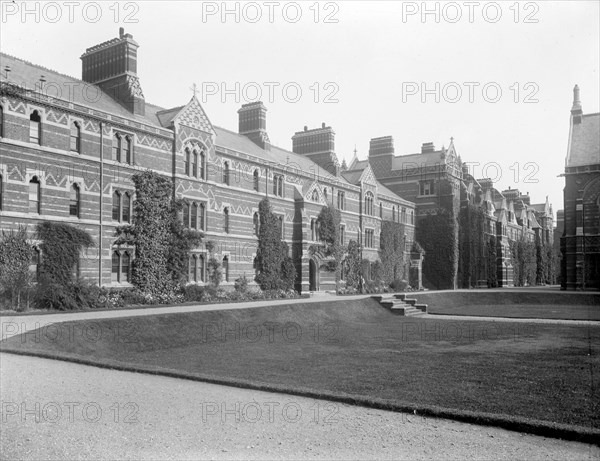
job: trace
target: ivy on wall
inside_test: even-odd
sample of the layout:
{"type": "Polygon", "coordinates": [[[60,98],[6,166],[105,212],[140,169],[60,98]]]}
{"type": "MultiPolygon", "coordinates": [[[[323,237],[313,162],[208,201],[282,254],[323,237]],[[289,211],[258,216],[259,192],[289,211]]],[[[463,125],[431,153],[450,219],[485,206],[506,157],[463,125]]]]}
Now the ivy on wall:
{"type": "Polygon", "coordinates": [[[380,277],[386,284],[391,285],[396,280],[401,280],[406,278],[405,269],[404,253],[405,245],[405,225],[401,223],[386,220],[381,223],[381,248],[379,253],[381,264],[381,273],[380,277]]]}
{"type": "Polygon", "coordinates": [[[350,240],[347,249],[347,255],[344,261],[346,268],[346,287],[357,289],[360,287],[361,269],[361,254],[360,245],[354,240],[350,240]]]}
{"type": "Polygon", "coordinates": [[[497,259],[496,240],[490,241],[490,237],[487,233],[487,220],[485,211],[479,206],[469,204],[461,208],[459,215],[459,286],[463,288],[477,287],[479,281],[486,281],[488,287],[497,286],[497,259]]]}
{"type": "Polygon", "coordinates": [[[423,282],[426,287],[438,289],[455,289],[458,260],[458,243],[455,237],[457,230],[457,222],[451,213],[444,209],[438,209],[437,213],[428,215],[420,218],[416,230],[416,239],[425,250],[426,256],[423,262],[423,282]]]}
{"type": "Polygon", "coordinates": [[[32,255],[32,248],[28,241],[27,231],[25,226],[19,226],[18,230],[3,231],[0,235],[0,304],[7,302],[7,308],[19,310],[21,307],[21,297],[25,294],[27,306],[29,305],[29,292],[33,285],[33,278],[29,271],[29,266],[32,255]]]}
{"type": "Polygon", "coordinates": [[[281,240],[281,235],[280,222],[278,218],[272,211],[268,198],[264,198],[259,204],[259,215],[260,223],[259,238],[257,252],[257,273],[255,280],[263,290],[268,290],[279,289],[288,290],[294,287],[296,276],[296,271],[292,259],[288,256],[289,250],[287,244],[281,240]]]}
{"type": "Polygon", "coordinates": [[[516,286],[534,285],[536,280],[537,264],[536,258],[537,252],[535,242],[528,241],[524,235],[518,240],[509,242],[511,254],[511,261],[513,269],[513,284],[516,286]]]}
{"type": "Polygon", "coordinates": [[[197,231],[185,229],[178,215],[183,203],[173,198],[173,180],[148,170],[131,176],[135,186],[136,198],[134,202],[133,224],[117,228],[117,244],[130,244],[135,246],[135,258],[132,264],[132,282],[141,292],[158,295],[171,293],[186,280],[189,251],[200,244],[203,234],[197,231]]]}
{"type": "Polygon", "coordinates": [[[489,288],[493,288],[498,287],[497,258],[497,238],[493,235],[489,235],[486,240],[487,266],[487,279],[489,288]]]}

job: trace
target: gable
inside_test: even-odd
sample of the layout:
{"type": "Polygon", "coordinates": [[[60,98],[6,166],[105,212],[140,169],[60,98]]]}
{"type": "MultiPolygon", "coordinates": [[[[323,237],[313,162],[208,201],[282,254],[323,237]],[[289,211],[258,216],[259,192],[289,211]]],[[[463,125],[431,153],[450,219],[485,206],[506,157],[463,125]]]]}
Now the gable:
{"type": "Polygon", "coordinates": [[[377,185],[377,181],[374,175],[371,167],[369,163],[364,170],[360,178],[360,182],[363,183],[374,186],[375,188],[377,185]]]}
{"type": "Polygon", "coordinates": [[[208,117],[195,96],[194,96],[187,105],[176,114],[173,120],[175,123],[184,125],[194,129],[215,135],[215,131],[208,117]]]}

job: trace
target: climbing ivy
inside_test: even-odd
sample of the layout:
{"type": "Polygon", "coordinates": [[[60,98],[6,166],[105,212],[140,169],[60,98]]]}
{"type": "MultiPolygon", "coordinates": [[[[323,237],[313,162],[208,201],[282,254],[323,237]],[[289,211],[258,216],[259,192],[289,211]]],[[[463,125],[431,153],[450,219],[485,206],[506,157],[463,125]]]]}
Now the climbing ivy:
{"type": "Polygon", "coordinates": [[[26,227],[20,225],[17,230],[3,231],[0,235],[0,302],[3,303],[6,299],[8,308],[14,308],[18,311],[21,307],[21,298],[24,293],[27,297],[27,306],[29,303],[29,291],[33,284],[33,278],[29,271],[29,266],[32,255],[32,248],[28,240],[26,227]]]}
{"type": "Polygon", "coordinates": [[[405,263],[404,259],[405,239],[405,224],[385,220],[387,221],[382,221],[381,234],[381,247],[379,254],[381,263],[380,276],[381,280],[390,285],[396,280],[400,280],[405,279],[405,263]]]}

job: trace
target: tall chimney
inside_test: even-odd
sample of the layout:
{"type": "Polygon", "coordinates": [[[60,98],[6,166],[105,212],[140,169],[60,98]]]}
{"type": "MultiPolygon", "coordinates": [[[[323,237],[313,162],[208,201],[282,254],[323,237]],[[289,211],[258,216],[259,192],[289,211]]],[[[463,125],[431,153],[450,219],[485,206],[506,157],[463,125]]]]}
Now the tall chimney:
{"type": "Polygon", "coordinates": [[[392,169],[392,164],[395,151],[394,146],[394,141],[392,136],[386,136],[382,137],[374,138],[370,139],[369,156],[369,163],[374,173],[377,178],[389,175],[392,169]]]}
{"type": "Polygon", "coordinates": [[[430,153],[435,151],[434,143],[432,142],[422,143],[421,153],[430,153]]]}
{"type": "Polygon", "coordinates": [[[145,101],[137,73],[137,50],[139,46],[131,34],[125,34],[124,29],[119,28],[119,37],[86,49],[85,53],[81,56],[82,64],[82,81],[98,85],[102,90],[119,102],[131,112],[140,115],[145,115],[145,101]]]}
{"type": "Polygon", "coordinates": [[[306,156],[316,163],[321,167],[335,176],[339,176],[340,168],[339,162],[335,153],[335,133],[331,127],[326,126],[323,122],[321,128],[309,129],[305,126],[303,131],[296,132],[292,138],[293,144],[293,152],[299,154],[306,156]]]}
{"type": "Polygon", "coordinates": [[[572,121],[573,119],[573,124],[577,124],[581,123],[582,117],[582,107],[580,99],[580,91],[578,85],[576,84],[573,90],[573,103],[571,111],[572,121]]]}
{"type": "Polygon", "coordinates": [[[270,141],[266,129],[266,114],[267,110],[263,103],[259,101],[251,103],[245,104],[238,110],[239,118],[239,133],[246,136],[260,147],[266,150],[270,150],[270,141]]]}

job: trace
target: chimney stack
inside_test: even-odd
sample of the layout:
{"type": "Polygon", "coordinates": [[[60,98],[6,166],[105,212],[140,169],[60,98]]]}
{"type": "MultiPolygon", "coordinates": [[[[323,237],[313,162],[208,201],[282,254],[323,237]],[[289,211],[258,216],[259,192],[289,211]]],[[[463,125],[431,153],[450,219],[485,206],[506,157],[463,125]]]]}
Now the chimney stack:
{"type": "Polygon", "coordinates": [[[245,104],[238,110],[239,118],[239,133],[246,136],[261,148],[266,150],[270,150],[270,141],[266,129],[266,114],[267,110],[263,103],[259,101],[251,103],[245,104]]]}
{"type": "Polygon", "coordinates": [[[421,153],[430,153],[435,152],[434,142],[428,142],[428,143],[424,143],[422,144],[421,153]]]}
{"type": "Polygon", "coordinates": [[[131,34],[125,34],[124,29],[119,28],[119,37],[86,49],[85,53],[81,56],[82,64],[82,80],[89,83],[95,84],[134,114],[145,115],[145,101],[137,73],[137,50],[139,46],[131,34]]]}
{"type": "Polygon", "coordinates": [[[571,111],[572,121],[573,119],[573,124],[577,124],[581,123],[583,111],[582,113],[582,107],[580,99],[580,91],[578,85],[576,84],[573,90],[573,103],[571,111]]]}
{"type": "Polygon", "coordinates": [[[299,154],[304,155],[335,176],[339,176],[340,167],[335,151],[335,132],[323,122],[321,128],[309,129],[305,126],[303,131],[296,132],[292,138],[293,144],[293,152],[299,154]]]}

